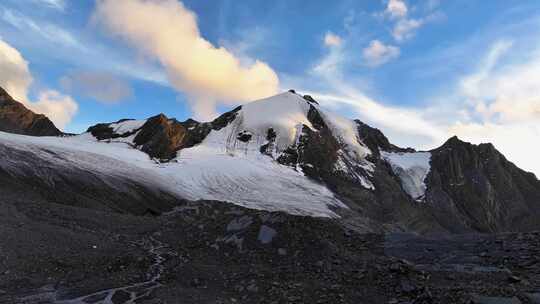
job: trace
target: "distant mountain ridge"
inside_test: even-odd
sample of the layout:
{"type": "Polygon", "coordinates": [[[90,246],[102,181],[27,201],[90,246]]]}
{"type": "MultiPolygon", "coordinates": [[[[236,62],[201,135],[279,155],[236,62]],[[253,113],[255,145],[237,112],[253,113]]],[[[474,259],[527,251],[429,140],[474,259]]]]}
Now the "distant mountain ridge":
{"type": "Polygon", "coordinates": [[[34,113],[28,109],[21,103],[14,100],[4,89],[0,88],[0,131],[26,135],[39,136],[58,136],[64,134],[44,115],[34,113]]]}
{"type": "MultiPolygon", "coordinates": [[[[74,141],[85,142],[74,153],[98,154],[127,168],[132,166],[147,173],[153,183],[131,176],[129,183],[146,193],[161,193],[156,197],[166,197],[169,206],[176,197],[181,200],[210,200],[227,201],[246,207],[304,215],[338,217],[348,227],[362,231],[399,231],[436,232],[471,232],[524,231],[540,229],[540,182],[535,176],[516,167],[490,144],[474,145],[452,138],[439,148],[429,151],[418,152],[411,148],[402,148],[392,144],[381,131],[357,120],[353,121],[322,109],[312,97],[288,92],[240,106],[210,122],[198,122],[191,119],[181,122],[161,114],[144,120],[123,120],[91,126],[86,133],[68,139],[39,141],[9,137],[13,145],[34,146],[36,162],[44,157],[38,151],[43,149],[58,151],[59,155],[70,149],[74,141]],[[149,155],[146,161],[141,152],[149,155]]],[[[119,180],[124,173],[112,170],[101,177],[106,180],[112,174],[119,180]]],[[[84,169],[100,172],[106,169],[88,163],[84,169]]],[[[5,171],[17,177],[16,170],[4,164],[5,171]]],[[[120,200],[112,204],[121,210],[124,203],[120,200]]],[[[0,142],[0,148],[11,149],[10,144],[0,142]]],[[[32,173],[25,172],[25,179],[31,178],[32,173]]]]}

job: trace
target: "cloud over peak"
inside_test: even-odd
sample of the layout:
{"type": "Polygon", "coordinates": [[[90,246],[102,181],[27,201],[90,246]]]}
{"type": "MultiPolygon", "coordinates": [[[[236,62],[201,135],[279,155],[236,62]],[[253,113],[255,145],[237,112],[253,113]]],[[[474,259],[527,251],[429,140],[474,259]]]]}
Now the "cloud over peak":
{"type": "Polygon", "coordinates": [[[100,23],[114,35],[121,37],[145,55],[158,60],[166,70],[170,83],[178,90],[187,95],[197,118],[202,119],[214,118],[217,103],[229,104],[249,101],[275,94],[278,90],[279,82],[277,74],[264,62],[255,59],[251,65],[243,65],[242,60],[223,47],[217,47],[202,37],[198,28],[196,15],[177,0],[98,0],[93,19],[100,23]]]}

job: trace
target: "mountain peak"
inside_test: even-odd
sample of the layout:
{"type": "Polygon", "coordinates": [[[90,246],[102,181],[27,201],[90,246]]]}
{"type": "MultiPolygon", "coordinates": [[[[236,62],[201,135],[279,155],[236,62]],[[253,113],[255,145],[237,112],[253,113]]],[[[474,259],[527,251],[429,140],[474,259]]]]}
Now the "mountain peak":
{"type": "Polygon", "coordinates": [[[470,150],[475,150],[481,153],[487,153],[491,155],[502,155],[495,147],[492,143],[488,143],[474,144],[462,140],[455,135],[448,139],[445,143],[438,148],[437,148],[432,151],[441,151],[450,148],[464,148],[470,150]]]}
{"type": "Polygon", "coordinates": [[[28,109],[21,103],[13,99],[4,89],[0,87],[0,131],[19,134],[37,136],[58,136],[64,134],[44,115],[35,113],[28,109]]]}
{"type": "Polygon", "coordinates": [[[468,142],[463,141],[456,135],[455,135],[451,137],[442,145],[445,146],[452,146],[457,145],[468,144],[468,142]]]}

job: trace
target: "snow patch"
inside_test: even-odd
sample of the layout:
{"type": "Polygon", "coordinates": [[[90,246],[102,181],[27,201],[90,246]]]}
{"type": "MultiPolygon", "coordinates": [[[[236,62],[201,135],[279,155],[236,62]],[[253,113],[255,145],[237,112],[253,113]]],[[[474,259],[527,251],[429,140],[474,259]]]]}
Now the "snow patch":
{"type": "Polygon", "coordinates": [[[373,173],[375,168],[374,164],[367,160],[366,157],[372,154],[369,148],[363,144],[359,137],[357,124],[352,120],[343,117],[330,111],[323,110],[317,108],[334,136],[343,147],[338,153],[338,159],[335,165],[335,170],[342,172],[357,179],[363,187],[374,191],[375,187],[368,177],[373,173]],[[366,176],[361,173],[364,172],[366,176]]]}
{"type": "Polygon", "coordinates": [[[372,153],[367,146],[365,146],[359,138],[358,133],[357,125],[353,120],[347,119],[330,111],[325,111],[318,109],[328,126],[331,130],[333,135],[339,140],[348,148],[346,152],[352,156],[358,159],[366,159],[364,158],[372,153]]]}
{"type": "MultiPolygon", "coordinates": [[[[154,170],[155,165],[144,152],[134,149],[124,143],[106,143],[97,141],[89,132],[78,136],[62,137],[38,137],[19,135],[0,132],[0,145],[4,145],[14,149],[31,153],[37,158],[47,163],[52,163],[58,170],[75,168],[96,173],[103,177],[105,183],[108,177],[116,177],[126,181],[126,186],[131,180],[139,183],[148,185],[153,189],[175,193],[174,185],[156,170],[154,170]]],[[[39,168],[35,168],[35,175],[41,178],[48,179],[39,168]]],[[[9,170],[11,161],[8,155],[4,157],[9,170]]],[[[123,189],[124,184],[111,185],[118,189],[123,189]]],[[[13,165],[12,169],[17,170],[17,166],[13,165]]]]}
{"type": "Polygon", "coordinates": [[[427,187],[424,181],[430,170],[430,166],[431,152],[400,152],[396,153],[392,152],[382,152],[381,154],[382,158],[386,160],[391,166],[394,173],[399,177],[404,191],[417,201],[423,201],[427,187]]]}
{"type": "Polygon", "coordinates": [[[250,142],[246,143],[233,139],[223,145],[221,140],[225,137],[222,133],[227,133],[226,128],[216,132],[212,132],[206,140],[200,145],[180,151],[176,159],[176,163],[163,164],[163,169],[177,184],[183,191],[186,198],[194,200],[200,199],[228,201],[249,208],[273,211],[284,211],[291,214],[324,217],[337,217],[327,206],[347,208],[344,204],[337,199],[331,191],[324,186],[309,179],[300,172],[279,164],[272,158],[259,152],[259,145],[250,142]]]}
{"type": "Polygon", "coordinates": [[[115,123],[110,124],[109,127],[112,128],[114,133],[121,135],[128,133],[129,133],[142,127],[146,122],[146,120],[126,120],[126,121],[115,123]]]}
{"type": "Polygon", "coordinates": [[[257,146],[250,142],[244,143],[235,139],[237,134],[228,129],[236,127],[232,125],[218,131],[213,131],[203,143],[195,147],[182,150],[174,161],[167,163],[156,163],[146,154],[123,142],[108,142],[98,141],[89,133],[68,137],[37,137],[18,135],[0,132],[0,143],[33,153],[38,157],[46,159],[63,167],[76,166],[91,171],[128,178],[174,194],[181,198],[196,200],[200,199],[225,201],[249,208],[272,211],[283,211],[291,214],[321,217],[338,217],[328,206],[347,208],[343,203],[339,201],[328,188],[309,179],[299,172],[279,164],[271,158],[260,153],[257,146]],[[224,141],[236,149],[228,150],[228,146],[224,141]],[[234,133],[234,139],[226,136],[234,133]]]}
{"type": "Polygon", "coordinates": [[[272,128],[276,134],[276,150],[280,152],[293,145],[299,136],[298,131],[305,125],[311,128],[312,127],[307,117],[310,106],[303,98],[290,92],[286,92],[272,97],[259,100],[243,105],[238,118],[236,119],[243,130],[251,132],[256,137],[260,137],[259,142],[263,142],[266,140],[268,129],[272,128]]]}

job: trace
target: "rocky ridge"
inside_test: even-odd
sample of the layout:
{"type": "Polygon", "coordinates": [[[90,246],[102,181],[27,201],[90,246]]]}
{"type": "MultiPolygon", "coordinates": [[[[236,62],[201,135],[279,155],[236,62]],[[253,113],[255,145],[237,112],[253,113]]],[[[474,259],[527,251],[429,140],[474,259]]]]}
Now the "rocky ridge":
{"type": "Polygon", "coordinates": [[[40,114],[36,114],[29,110],[22,104],[14,100],[4,89],[0,88],[0,131],[26,135],[39,136],[58,136],[64,134],[44,115],[40,114]]]}

